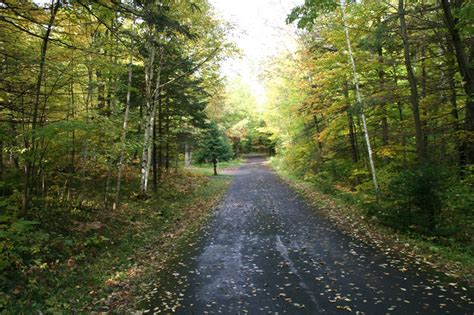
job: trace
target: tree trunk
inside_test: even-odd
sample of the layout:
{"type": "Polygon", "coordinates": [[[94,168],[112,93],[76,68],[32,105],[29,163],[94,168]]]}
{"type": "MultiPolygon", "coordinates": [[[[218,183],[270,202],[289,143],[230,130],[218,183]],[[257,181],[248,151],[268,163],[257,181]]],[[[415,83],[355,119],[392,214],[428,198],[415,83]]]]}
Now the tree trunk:
{"type": "Polygon", "coordinates": [[[217,160],[215,159],[213,159],[213,166],[214,176],[217,176],[218,175],[217,170],[217,160]]]}
{"type": "Polygon", "coordinates": [[[472,140],[472,134],[474,131],[474,68],[473,64],[474,56],[474,38],[470,38],[470,55],[468,57],[464,49],[465,45],[460,35],[458,27],[459,22],[457,18],[454,17],[451,11],[451,3],[447,0],[441,0],[441,5],[443,9],[445,19],[445,23],[450,34],[460,72],[464,82],[463,87],[467,96],[466,104],[465,129],[469,134],[463,142],[464,156],[465,156],[466,164],[470,164],[474,163],[474,144],[472,140]]]}
{"type": "Polygon", "coordinates": [[[169,135],[170,127],[170,121],[169,106],[168,106],[166,115],[165,126],[166,141],[165,144],[165,167],[167,173],[169,171],[170,161],[170,133],[169,135]]]}
{"type": "Polygon", "coordinates": [[[318,135],[318,139],[317,141],[319,150],[321,151],[322,149],[322,144],[320,140],[319,139],[319,135],[321,131],[320,128],[318,118],[316,114],[313,114],[313,120],[315,125],[316,131],[318,135]]]}
{"type": "MultiPolygon", "coordinates": [[[[386,106],[387,106],[385,99],[384,101],[383,99],[380,105],[380,109],[382,113],[382,117],[381,121],[382,127],[382,142],[384,146],[388,145],[389,139],[389,132],[387,112],[386,106]]],[[[382,91],[385,91],[385,72],[383,67],[384,63],[383,50],[381,45],[379,45],[377,49],[378,56],[379,60],[378,59],[379,65],[378,74],[380,86],[382,91]]]]}
{"type": "Polygon", "coordinates": [[[0,139],[0,181],[4,181],[4,167],[3,156],[3,152],[4,146],[3,141],[4,140],[0,139]]]}
{"type": "Polygon", "coordinates": [[[156,192],[158,188],[158,174],[157,155],[157,144],[156,125],[156,118],[153,123],[154,123],[153,130],[153,141],[152,139],[153,147],[152,161],[153,173],[153,188],[154,192],[156,192]]]}
{"type": "Polygon", "coordinates": [[[350,61],[352,68],[353,77],[355,88],[356,95],[356,99],[360,107],[360,115],[362,120],[367,148],[369,163],[372,175],[373,184],[378,197],[379,188],[376,174],[375,165],[373,160],[372,151],[369,135],[368,133],[366,119],[363,108],[362,99],[360,93],[359,82],[356,67],[355,61],[353,56],[351,44],[349,34],[349,30],[347,24],[345,9],[345,0],[340,0],[342,16],[343,18],[344,29],[349,56],[350,61]]]}
{"type": "MultiPolygon", "coordinates": [[[[102,68],[100,67],[96,69],[97,89],[97,100],[98,104],[97,107],[99,110],[100,115],[101,114],[105,114],[103,113],[106,112],[105,104],[106,106],[106,96],[105,98],[106,85],[104,77],[102,72],[102,68]]],[[[108,38],[108,31],[107,29],[102,37],[99,31],[98,35],[100,40],[101,36],[102,40],[98,41],[100,46],[104,47],[106,46],[104,42],[101,41],[108,38]]],[[[103,48],[103,54],[105,58],[107,55],[107,50],[103,48]]],[[[102,49],[99,50],[102,52],[102,49]]]]}
{"type": "Polygon", "coordinates": [[[354,124],[352,115],[348,110],[347,113],[348,117],[349,137],[351,148],[351,153],[352,161],[355,163],[359,162],[358,161],[358,155],[357,146],[354,128],[354,124]]]}
{"type": "MultiPolygon", "coordinates": [[[[65,194],[69,197],[70,193],[69,189],[72,184],[74,179],[76,155],[75,140],[75,130],[73,129],[71,133],[71,151],[69,172],[69,178],[66,179],[66,183],[65,187],[66,191],[65,194]],[[71,185],[68,183],[71,182],[71,185]]],[[[74,83],[71,79],[70,88],[70,103],[71,107],[68,111],[67,120],[69,120],[69,115],[71,115],[71,117],[74,121],[75,115],[75,102],[74,87],[74,83]]]]}
{"type": "MultiPolygon", "coordinates": [[[[152,153],[156,154],[156,145],[155,147],[156,134],[155,130],[156,124],[156,109],[157,109],[160,97],[161,89],[159,86],[161,82],[161,74],[162,60],[162,56],[160,56],[160,60],[157,71],[156,87],[154,93],[153,106],[152,117],[152,121],[150,125],[152,129],[152,140],[150,143],[150,145],[148,153],[149,154],[148,159],[148,168],[149,170],[151,165],[152,159],[152,153]]],[[[157,186],[157,181],[156,184],[157,186]]]]}
{"type": "Polygon", "coordinates": [[[351,148],[351,153],[352,161],[355,163],[359,162],[358,161],[358,156],[354,128],[354,124],[352,114],[350,108],[349,94],[347,80],[344,84],[343,91],[346,104],[347,108],[346,109],[348,119],[349,139],[351,148]]]}
{"type": "Polygon", "coordinates": [[[186,140],[184,145],[185,149],[185,167],[190,167],[191,165],[191,159],[192,155],[191,146],[188,140],[186,140]]]}
{"type": "MultiPolygon", "coordinates": [[[[427,96],[427,83],[426,60],[426,48],[424,44],[422,44],[421,51],[421,87],[421,100],[424,100],[427,96]]],[[[428,123],[427,121],[422,119],[421,121],[422,125],[423,137],[423,142],[425,146],[425,149],[427,152],[429,144],[428,134],[427,129],[428,131],[428,123]]],[[[428,117],[428,108],[425,106],[421,106],[421,111],[423,115],[423,117],[428,117]]]]}
{"type": "Polygon", "coordinates": [[[160,97],[158,104],[158,150],[157,155],[158,153],[157,162],[157,170],[158,180],[160,180],[162,176],[163,162],[163,101],[160,97]]]}
{"type": "Polygon", "coordinates": [[[152,45],[150,55],[145,66],[145,78],[146,100],[145,116],[144,133],[144,139],[142,156],[141,163],[141,175],[140,190],[142,194],[146,194],[148,181],[149,167],[149,158],[150,142],[152,127],[153,100],[152,93],[152,87],[154,72],[154,67],[155,49],[152,45]]]}
{"type": "Polygon", "coordinates": [[[180,154],[179,146],[178,142],[176,142],[175,157],[175,161],[174,165],[175,167],[175,173],[179,172],[178,171],[179,165],[179,152],[180,154]]]}
{"type": "Polygon", "coordinates": [[[123,172],[124,163],[125,155],[125,149],[124,147],[126,142],[128,123],[129,114],[130,110],[131,90],[132,81],[133,75],[133,60],[134,40],[134,36],[135,26],[136,20],[134,19],[132,24],[131,39],[130,52],[128,68],[127,94],[126,97],[126,104],[123,123],[122,130],[121,142],[122,146],[120,149],[120,154],[118,164],[118,170],[116,188],[115,200],[113,205],[113,209],[115,210],[120,208],[121,188],[121,183],[123,172]]]}
{"type": "Polygon", "coordinates": [[[96,70],[97,86],[97,108],[99,109],[99,113],[101,113],[102,115],[105,105],[105,95],[104,97],[105,91],[105,85],[102,78],[102,71],[100,70],[96,70]]]}
{"type": "Polygon", "coordinates": [[[410,100],[413,114],[415,130],[416,150],[419,162],[426,158],[426,147],[424,141],[424,137],[422,128],[422,124],[420,116],[419,101],[419,96],[416,79],[413,70],[411,62],[410,52],[410,48],[408,40],[407,28],[406,23],[405,17],[404,0],[399,0],[398,8],[398,12],[400,23],[400,28],[404,51],[404,57],[405,65],[407,73],[407,78],[409,82],[410,88],[410,100]]]}
{"type": "Polygon", "coordinates": [[[110,187],[111,170],[111,166],[108,160],[108,167],[106,181],[105,185],[104,200],[104,209],[107,209],[108,207],[108,198],[110,187]]]}
{"type": "Polygon", "coordinates": [[[447,41],[447,48],[446,52],[448,69],[447,72],[447,79],[449,87],[449,96],[452,109],[451,114],[454,120],[454,129],[456,137],[456,144],[458,156],[458,163],[460,167],[466,164],[465,147],[465,142],[460,139],[459,138],[460,125],[459,120],[459,114],[457,106],[457,94],[455,78],[456,73],[455,66],[455,58],[454,49],[452,43],[449,38],[447,41]]]}
{"type": "Polygon", "coordinates": [[[31,195],[31,191],[34,184],[34,178],[35,166],[34,157],[36,148],[36,133],[38,116],[39,104],[41,92],[41,86],[44,76],[45,64],[50,35],[55,19],[61,3],[60,0],[57,0],[51,4],[51,15],[42,41],[38,76],[36,83],[32,117],[31,136],[31,144],[28,139],[25,144],[25,149],[30,150],[25,164],[24,171],[24,183],[21,212],[22,215],[26,215],[29,206],[31,195]]]}
{"type": "Polygon", "coordinates": [[[88,77],[87,91],[85,103],[85,108],[87,114],[91,105],[93,92],[93,71],[91,63],[92,63],[91,58],[91,56],[88,56],[88,64],[86,65],[87,69],[88,77]]]}
{"type": "MultiPolygon", "coordinates": [[[[107,93],[105,98],[106,106],[105,112],[107,117],[111,117],[112,111],[114,107],[112,97],[112,92],[114,79],[109,70],[107,81],[107,85],[106,87],[107,93]]],[[[112,46],[110,50],[113,52],[113,51],[117,49],[113,45],[117,43],[113,39],[113,35],[110,31],[105,34],[108,35],[108,40],[111,46],[112,46]]],[[[113,67],[117,67],[114,61],[115,59],[112,53],[109,56],[109,62],[113,67]]],[[[115,16],[112,20],[112,24],[111,27],[114,28],[114,26],[115,16]]]]}
{"type": "MultiPolygon", "coordinates": [[[[404,119],[402,103],[399,99],[397,102],[397,107],[399,115],[399,122],[400,120],[399,129],[399,133],[401,136],[401,142],[403,149],[403,160],[405,166],[406,164],[407,159],[406,144],[406,137],[405,132],[403,128],[404,123],[404,119]]],[[[393,65],[393,73],[395,89],[398,89],[398,78],[397,80],[398,75],[397,70],[397,66],[393,65]]]]}
{"type": "MultiPolygon", "coordinates": [[[[75,146],[75,130],[73,129],[71,133],[71,140],[72,144],[71,153],[71,164],[70,169],[71,173],[75,173],[75,157],[76,153],[75,146]]],[[[71,83],[70,91],[71,95],[71,116],[73,120],[75,117],[75,104],[74,85],[72,81],[71,83]]]]}

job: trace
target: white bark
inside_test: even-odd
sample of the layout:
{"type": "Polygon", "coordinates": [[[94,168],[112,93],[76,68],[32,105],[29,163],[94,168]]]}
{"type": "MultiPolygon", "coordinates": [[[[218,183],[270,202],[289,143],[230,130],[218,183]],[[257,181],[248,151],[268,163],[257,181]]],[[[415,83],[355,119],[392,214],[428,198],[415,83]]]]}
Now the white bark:
{"type": "Polygon", "coordinates": [[[191,166],[191,161],[192,155],[191,146],[187,140],[185,143],[185,167],[187,167],[191,166]]]}
{"type": "Polygon", "coordinates": [[[147,189],[149,171],[150,159],[150,142],[152,134],[152,130],[153,126],[151,125],[152,121],[153,108],[154,104],[152,97],[151,87],[153,80],[154,70],[154,66],[155,48],[152,46],[150,49],[150,56],[148,61],[145,67],[145,76],[146,98],[146,108],[144,135],[144,140],[142,156],[141,163],[141,176],[140,187],[141,193],[146,193],[147,189]]]}
{"type": "Polygon", "coordinates": [[[156,83],[156,88],[153,100],[152,108],[149,125],[150,129],[149,130],[149,138],[147,152],[148,156],[147,161],[146,187],[147,186],[149,174],[151,166],[153,147],[153,133],[155,125],[155,121],[157,104],[160,91],[158,88],[160,84],[161,74],[161,60],[159,66],[158,64],[156,83]]]}
{"type": "Polygon", "coordinates": [[[156,72],[155,88],[152,92],[151,86],[154,75],[154,65],[153,67],[155,51],[153,47],[152,58],[152,66],[150,70],[151,73],[145,73],[147,97],[144,140],[144,145],[142,157],[141,186],[141,192],[146,193],[148,186],[149,175],[151,167],[153,148],[153,132],[156,113],[156,109],[160,93],[161,75],[161,71],[163,55],[163,51],[160,52],[160,60],[156,72]]]}
{"type": "Polygon", "coordinates": [[[352,68],[353,75],[353,79],[355,87],[356,99],[360,107],[361,118],[363,123],[364,135],[366,143],[368,154],[369,161],[372,177],[373,182],[376,193],[378,194],[379,188],[376,173],[376,171],[373,159],[371,145],[369,136],[367,128],[366,118],[364,113],[357,72],[356,66],[352,50],[347,21],[345,9],[345,0],[340,0],[341,9],[346,40],[349,57],[352,68]]]}

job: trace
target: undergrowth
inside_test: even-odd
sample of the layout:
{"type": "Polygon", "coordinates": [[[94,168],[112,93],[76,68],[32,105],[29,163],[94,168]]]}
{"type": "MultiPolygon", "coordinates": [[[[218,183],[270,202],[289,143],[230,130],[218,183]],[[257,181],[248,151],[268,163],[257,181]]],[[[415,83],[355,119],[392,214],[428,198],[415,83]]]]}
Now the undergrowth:
{"type": "Polygon", "coordinates": [[[202,175],[212,170],[208,167],[201,167],[188,171],[167,174],[157,192],[145,197],[133,193],[135,187],[131,183],[126,188],[121,208],[115,211],[105,207],[100,193],[91,185],[80,205],[67,204],[50,199],[46,208],[26,220],[17,220],[12,223],[1,222],[9,228],[2,231],[1,240],[0,280],[1,284],[0,301],[0,310],[9,313],[35,312],[86,311],[97,310],[115,293],[121,295],[122,303],[129,303],[130,297],[123,297],[123,291],[129,295],[132,289],[123,287],[122,283],[132,283],[131,279],[139,276],[146,267],[149,252],[152,248],[156,260],[166,256],[166,250],[173,250],[168,243],[175,242],[206,216],[216,199],[225,189],[230,181],[228,176],[209,177],[202,175]]]}

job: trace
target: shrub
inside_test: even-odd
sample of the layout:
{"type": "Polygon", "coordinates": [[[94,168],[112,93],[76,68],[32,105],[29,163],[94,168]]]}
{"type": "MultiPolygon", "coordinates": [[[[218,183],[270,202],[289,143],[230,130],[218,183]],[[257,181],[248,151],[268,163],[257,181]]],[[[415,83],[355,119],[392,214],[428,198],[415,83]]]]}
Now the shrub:
{"type": "Polygon", "coordinates": [[[441,195],[446,189],[445,185],[447,176],[446,170],[439,166],[427,163],[422,165],[416,165],[393,174],[385,192],[384,197],[387,201],[384,205],[382,212],[379,213],[384,222],[399,228],[418,229],[423,232],[432,234],[436,232],[437,225],[439,221],[439,215],[442,209],[442,202],[441,195]]]}

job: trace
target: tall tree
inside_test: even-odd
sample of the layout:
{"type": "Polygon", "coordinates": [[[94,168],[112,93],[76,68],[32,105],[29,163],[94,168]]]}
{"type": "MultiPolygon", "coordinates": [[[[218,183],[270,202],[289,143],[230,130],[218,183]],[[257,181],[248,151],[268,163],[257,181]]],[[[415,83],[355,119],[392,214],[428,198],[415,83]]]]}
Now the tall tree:
{"type": "Polygon", "coordinates": [[[352,68],[354,85],[355,85],[356,97],[357,102],[360,107],[360,113],[364,130],[364,135],[366,143],[369,161],[374,187],[377,194],[379,189],[374,162],[372,154],[372,149],[367,127],[367,123],[364,111],[363,106],[359,84],[359,81],[354,58],[352,51],[352,47],[350,39],[349,34],[345,9],[345,0],[340,0],[343,24],[349,57],[352,68]]]}
{"type": "Polygon", "coordinates": [[[46,25],[46,29],[44,30],[44,34],[38,36],[42,37],[40,56],[38,75],[36,80],[36,84],[33,104],[31,128],[31,138],[25,136],[25,147],[28,152],[24,169],[24,181],[22,205],[22,214],[26,216],[29,206],[33,187],[37,179],[37,172],[36,168],[37,164],[39,139],[37,137],[38,119],[42,120],[42,117],[39,106],[40,105],[41,89],[43,83],[44,77],[47,53],[52,29],[55,22],[56,16],[61,4],[60,0],[56,0],[51,3],[49,10],[50,12],[49,20],[46,25]]]}
{"type": "Polygon", "coordinates": [[[404,59],[407,75],[407,79],[410,86],[410,100],[412,108],[415,129],[416,149],[420,161],[426,159],[426,146],[422,128],[422,124],[420,115],[420,111],[418,85],[413,69],[411,61],[409,38],[408,37],[405,15],[405,8],[403,0],[399,0],[398,5],[398,12],[400,23],[400,32],[403,43],[404,59]]]}
{"type": "Polygon", "coordinates": [[[459,68],[459,70],[464,80],[463,87],[467,96],[466,103],[465,128],[468,134],[464,140],[463,148],[466,152],[467,161],[471,164],[474,163],[474,144],[472,140],[472,136],[474,133],[474,52],[474,36],[472,36],[466,40],[467,44],[462,38],[460,32],[460,26],[459,19],[453,15],[453,9],[459,13],[466,1],[460,0],[454,1],[440,0],[443,9],[446,26],[451,37],[452,42],[455,49],[455,53],[459,68]],[[467,45],[470,53],[466,53],[466,47],[467,45]]]}

